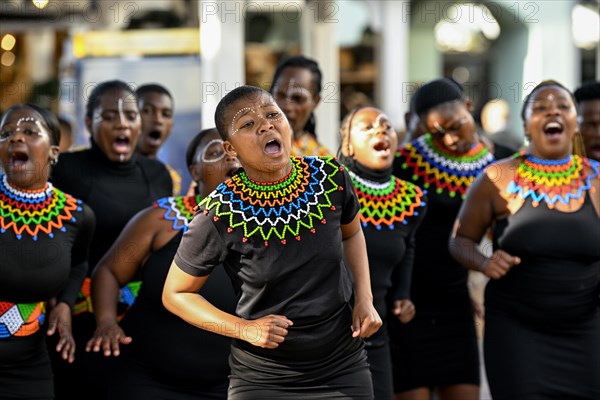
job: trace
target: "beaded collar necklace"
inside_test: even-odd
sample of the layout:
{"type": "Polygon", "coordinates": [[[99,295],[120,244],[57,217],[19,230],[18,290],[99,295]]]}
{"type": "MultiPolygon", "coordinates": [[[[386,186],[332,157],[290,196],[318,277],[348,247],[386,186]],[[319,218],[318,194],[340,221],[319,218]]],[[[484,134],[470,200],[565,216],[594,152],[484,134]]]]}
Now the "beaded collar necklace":
{"type": "Polygon", "coordinates": [[[243,232],[242,242],[246,242],[252,237],[261,239],[267,247],[271,238],[278,238],[281,244],[285,245],[290,238],[300,241],[303,233],[315,234],[318,224],[326,224],[324,210],[336,210],[330,199],[330,194],[345,189],[334,181],[334,176],[344,169],[333,161],[333,157],[292,157],[292,170],[288,176],[276,182],[256,182],[248,178],[243,171],[222,183],[208,196],[201,201],[199,205],[204,208],[204,215],[208,215],[210,210],[214,209],[214,221],[221,220],[227,227],[227,232],[231,233],[237,228],[243,232]]]}
{"type": "Polygon", "coordinates": [[[349,173],[353,182],[359,203],[361,205],[360,214],[361,223],[363,227],[370,225],[374,226],[379,231],[384,225],[393,230],[396,223],[408,224],[408,217],[420,215],[418,209],[425,206],[423,199],[424,193],[419,187],[409,182],[404,181],[392,175],[388,182],[380,183],[366,179],[349,170],[349,173]]]}
{"type": "Polygon", "coordinates": [[[515,177],[509,184],[506,190],[509,195],[517,195],[523,199],[531,198],[533,207],[537,207],[541,201],[545,202],[548,208],[553,209],[557,201],[568,205],[571,200],[576,200],[583,204],[586,190],[595,193],[595,189],[591,183],[591,179],[598,177],[600,163],[573,154],[561,160],[546,160],[537,158],[528,153],[522,153],[516,156],[523,158],[516,172],[515,177]],[[589,169],[595,171],[590,175],[586,174],[589,169]]]}
{"type": "Polygon", "coordinates": [[[47,183],[43,189],[37,190],[20,190],[12,186],[8,182],[6,175],[2,175],[0,182],[0,234],[5,234],[8,230],[12,230],[18,239],[22,238],[23,233],[31,236],[33,240],[37,240],[40,231],[53,238],[55,230],[66,231],[65,222],[71,221],[76,222],[73,211],[81,211],[81,201],[53,187],[52,183],[47,183]]]}
{"type": "Polygon", "coordinates": [[[167,197],[157,200],[154,204],[154,208],[160,208],[164,210],[163,219],[172,221],[172,225],[171,229],[174,231],[181,230],[185,233],[188,229],[188,225],[192,220],[197,207],[201,199],[200,195],[196,196],[167,197]]]}
{"type": "Polygon", "coordinates": [[[396,157],[404,157],[403,169],[408,169],[413,172],[412,179],[416,181],[422,179],[424,188],[428,189],[432,184],[437,194],[447,192],[450,197],[454,197],[458,194],[464,199],[467,190],[475,178],[482,172],[485,167],[494,161],[494,157],[483,144],[478,142],[465,154],[458,156],[438,146],[432,139],[431,134],[425,134],[401,149],[396,153],[396,157]]]}

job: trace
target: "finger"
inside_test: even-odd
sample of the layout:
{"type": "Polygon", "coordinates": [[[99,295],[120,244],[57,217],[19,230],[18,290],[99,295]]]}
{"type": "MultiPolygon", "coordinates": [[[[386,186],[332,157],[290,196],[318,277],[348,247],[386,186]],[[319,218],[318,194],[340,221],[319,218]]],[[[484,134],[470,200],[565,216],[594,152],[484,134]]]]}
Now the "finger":
{"type": "Polygon", "coordinates": [[[111,339],[107,339],[109,340],[104,340],[101,342],[101,346],[103,355],[108,357],[109,356],[111,355],[111,339]]]}
{"type": "Polygon", "coordinates": [[[119,343],[122,344],[130,344],[132,341],[132,337],[126,336],[121,336],[119,339],[119,343]]]}
{"type": "Polygon", "coordinates": [[[94,344],[94,340],[93,338],[89,340],[88,341],[86,344],[85,349],[86,352],[90,352],[91,351],[94,344]]]}
{"type": "Polygon", "coordinates": [[[116,336],[114,336],[111,340],[111,344],[112,354],[115,356],[119,356],[120,354],[119,339],[120,339],[118,335],[116,336]]]}
{"type": "Polygon", "coordinates": [[[357,316],[353,318],[353,322],[351,327],[353,334],[352,332],[352,337],[359,337],[359,336],[361,332],[361,322],[360,317],[357,316]]]}
{"type": "Polygon", "coordinates": [[[284,316],[280,315],[273,315],[273,319],[272,322],[277,325],[286,328],[293,325],[293,322],[284,316]]]}
{"type": "Polygon", "coordinates": [[[47,331],[47,335],[50,336],[54,334],[56,330],[57,323],[57,319],[55,318],[53,318],[49,323],[47,331]]]}
{"type": "Polygon", "coordinates": [[[285,337],[280,335],[271,335],[270,342],[279,343],[277,344],[282,343],[285,341],[285,337]]]}

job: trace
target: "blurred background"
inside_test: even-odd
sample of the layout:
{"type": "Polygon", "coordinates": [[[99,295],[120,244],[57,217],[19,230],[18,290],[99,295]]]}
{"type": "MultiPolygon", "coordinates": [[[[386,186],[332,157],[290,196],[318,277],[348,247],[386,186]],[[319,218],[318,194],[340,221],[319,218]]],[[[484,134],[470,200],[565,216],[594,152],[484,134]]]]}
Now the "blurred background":
{"type": "Polygon", "coordinates": [[[424,0],[352,1],[238,1],[142,0],[135,1],[91,0],[1,0],[0,5],[0,111],[18,102],[34,102],[50,109],[73,123],[75,145],[85,147],[90,142],[83,123],[84,105],[93,87],[104,80],[121,79],[135,87],[152,82],[164,85],[173,93],[175,104],[175,128],[159,157],[174,167],[189,181],[183,155],[187,143],[200,129],[213,126],[214,108],[222,96],[237,86],[247,83],[269,89],[275,66],[281,58],[289,55],[304,54],[317,60],[323,72],[322,102],[317,109],[319,140],[333,151],[337,150],[339,121],[347,111],[358,105],[374,104],[387,112],[401,136],[404,128],[403,115],[408,108],[410,97],[421,83],[447,75],[463,84],[474,103],[476,121],[486,123],[488,132],[519,141],[522,137],[519,113],[524,95],[543,79],[556,79],[573,90],[583,82],[599,78],[599,0],[495,1],[430,1],[424,0]]]}

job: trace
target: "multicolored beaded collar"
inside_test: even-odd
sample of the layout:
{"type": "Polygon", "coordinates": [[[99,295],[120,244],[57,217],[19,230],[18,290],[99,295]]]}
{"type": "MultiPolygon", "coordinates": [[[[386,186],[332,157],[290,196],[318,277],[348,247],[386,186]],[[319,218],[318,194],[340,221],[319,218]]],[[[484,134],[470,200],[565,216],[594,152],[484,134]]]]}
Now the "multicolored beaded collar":
{"type": "Polygon", "coordinates": [[[0,339],[5,339],[12,336],[19,337],[32,335],[40,329],[44,322],[46,310],[44,302],[32,303],[15,303],[0,301],[0,339]]]}
{"type": "Polygon", "coordinates": [[[20,241],[24,232],[36,240],[40,231],[45,233],[52,238],[56,230],[65,231],[64,221],[76,221],[73,212],[82,210],[81,201],[53,187],[51,183],[47,183],[44,189],[32,191],[23,191],[10,186],[5,174],[0,181],[0,235],[11,229],[20,241]]]}
{"type": "Polygon", "coordinates": [[[345,189],[334,181],[334,176],[344,169],[330,157],[292,157],[292,170],[288,176],[280,181],[268,183],[259,183],[249,179],[243,171],[219,185],[214,192],[200,202],[200,206],[205,208],[204,214],[208,216],[209,210],[215,209],[215,221],[222,219],[227,226],[230,233],[235,229],[243,229],[243,242],[254,236],[262,238],[266,247],[270,238],[277,237],[284,246],[289,238],[300,241],[302,232],[314,233],[317,223],[326,224],[323,209],[336,210],[328,196],[333,192],[345,189]]]}
{"type": "Polygon", "coordinates": [[[162,218],[174,222],[171,229],[175,231],[180,230],[187,231],[189,223],[193,218],[196,209],[201,199],[200,195],[192,196],[168,197],[157,200],[154,204],[154,208],[161,208],[165,210],[162,218]]]}
{"type": "Polygon", "coordinates": [[[403,169],[411,169],[413,173],[413,180],[417,181],[421,177],[423,181],[423,186],[426,190],[433,184],[438,195],[446,191],[450,197],[455,197],[457,193],[464,199],[467,190],[475,178],[482,172],[484,168],[495,160],[493,156],[483,144],[477,143],[468,153],[458,156],[440,147],[433,141],[430,134],[425,134],[401,149],[396,153],[396,157],[404,157],[403,169]]]}
{"type": "Polygon", "coordinates": [[[517,195],[523,199],[531,198],[533,207],[537,207],[541,201],[545,202],[548,208],[553,209],[557,201],[565,204],[569,204],[571,200],[576,200],[583,204],[586,191],[595,192],[590,180],[598,176],[600,163],[573,154],[561,160],[546,160],[537,158],[528,153],[523,153],[516,155],[523,158],[516,172],[515,179],[509,182],[507,189],[507,195],[517,195]],[[590,169],[594,172],[590,176],[586,171],[590,169]]]}
{"type": "Polygon", "coordinates": [[[390,229],[394,229],[396,223],[408,224],[408,218],[412,216],[418,216],[420,212],[416,209],[426,206],[422,200],[425,193],[418,186],[395,177],[391,176],[389,181],[385,183],[374,182],[361,177],[349,170],[361,208],[360,211],[360,218],[363,228],[370,224],[379,230],[385,225],[390,229]]]}

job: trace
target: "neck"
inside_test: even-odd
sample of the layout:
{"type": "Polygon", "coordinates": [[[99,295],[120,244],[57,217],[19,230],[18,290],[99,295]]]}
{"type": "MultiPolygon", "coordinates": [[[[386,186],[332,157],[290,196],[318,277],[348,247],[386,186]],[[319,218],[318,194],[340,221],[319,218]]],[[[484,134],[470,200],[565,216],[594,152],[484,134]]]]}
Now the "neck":
{"type": "Polygon", "coordinates": [[[258,182],[265,183],[274,182],[282,180],[288,176],[292,170],[292,164],[290,159],[286,164],[282,166],[275,166],[274,164],[272,170],[265,170],[263,165],[261,170],[250,167],[244,167],[245,172],[247,177],[252,180],[258,182]]]}
{"type": "Polygon", "coordinates": [[[3,178],[4,183],[17,190],[24,191],[30,191],[35,192],[44,190],[48,184],[47,180],[41,181],[29,182],[22,180],[18,180],[16,181],[7,175],[4,175],[3,178]]]}

